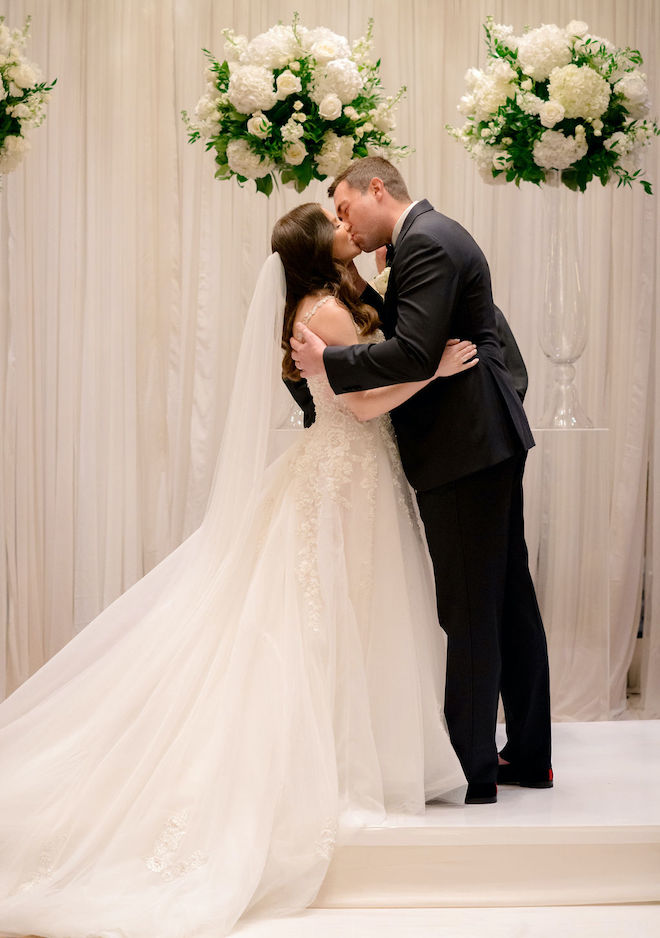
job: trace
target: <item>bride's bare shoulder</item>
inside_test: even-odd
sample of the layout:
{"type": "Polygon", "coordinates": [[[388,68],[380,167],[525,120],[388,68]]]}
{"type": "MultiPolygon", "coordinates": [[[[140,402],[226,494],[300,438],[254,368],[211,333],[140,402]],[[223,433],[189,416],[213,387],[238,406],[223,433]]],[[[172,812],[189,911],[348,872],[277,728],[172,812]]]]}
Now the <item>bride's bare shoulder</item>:
{"type": "Polygon", "coordinates": [[[302,323],[318,335],[327,345],[352,344],[357,341],[358,335],[354,320],[349,310],[331,294],[310,294],[301,301],[298,307],[294,321],[294,335],[296,326],[302,323]]]}

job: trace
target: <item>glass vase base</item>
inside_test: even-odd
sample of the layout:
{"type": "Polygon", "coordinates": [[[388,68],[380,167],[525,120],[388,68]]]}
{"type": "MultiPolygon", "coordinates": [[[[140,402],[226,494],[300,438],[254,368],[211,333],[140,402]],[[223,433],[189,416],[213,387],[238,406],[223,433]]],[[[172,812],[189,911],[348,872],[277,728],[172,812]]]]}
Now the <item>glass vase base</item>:
{"type": "Polygon", "coordinates": [[[539,428],[548,429],[556,428],[561,429],[587,429],[593,427],[593,423],[584,411],[579,401],[577,390],[573,382],[575,375],[575,369],[571,364],[554,365],[554,373],[555,383],[551,390],[549,399],[542,419],[539,424],[539,428]]]}

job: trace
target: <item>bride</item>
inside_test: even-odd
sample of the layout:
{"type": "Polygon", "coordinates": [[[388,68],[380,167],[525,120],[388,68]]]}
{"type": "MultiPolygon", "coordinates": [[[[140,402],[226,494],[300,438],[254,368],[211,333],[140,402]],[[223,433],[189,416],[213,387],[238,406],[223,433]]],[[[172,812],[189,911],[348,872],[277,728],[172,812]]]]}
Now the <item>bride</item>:
{"type": "MultiPolygon", "coordinates": [[[[464,778],[447,736],[443,715],[444,640],[436,618],[432,570],[386,413],[423,385],[404,385],[335,397],[323,377],[309,381],[318,419],[277,461],[268,460],[269,435],[289,409],[281,376],[295,377],[287,341],[300,321],[333,342],[380,341],[374,312],[362,304],[344,264],[360,252],[339,222],[314,203],[298,207],[279,220],[250,305],[214,486],[204,521],[196,533],[102,614],[0,706],[0,934],[77,938],[115,935],[124,938],[214,938],[227,933],[246,911],[269,915],[301,908],[315,899],[341,831],[382,820],[386,812],[423,812],[427,799],[462,800],[464,778]]],[[[438,371],[444,378],[472,366],[473,345],[448,346],[438,371]]]]}

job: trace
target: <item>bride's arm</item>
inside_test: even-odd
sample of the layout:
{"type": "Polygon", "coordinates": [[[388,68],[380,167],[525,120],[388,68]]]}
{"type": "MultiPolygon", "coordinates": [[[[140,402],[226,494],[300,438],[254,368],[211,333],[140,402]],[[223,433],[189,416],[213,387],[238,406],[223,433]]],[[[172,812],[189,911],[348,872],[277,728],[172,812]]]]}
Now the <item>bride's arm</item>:
{"type": "MultiPolygon", "coordinates": [[[[388,412],[403,403],[438,377],[448,377],[470,369],[479,362],[473,357],[477,349],[471,342],[451,340],[447,345],[435,374],[432,378],[426,380],[385,386],[362,391],[341,394],[341,401],[361,421],[367,421],[388,412]]],[[[358,338],[355,324],[349,312],[333,299],[322,305],[307,326],[328,345],[345,345],[354,344],[358,338]]]]}

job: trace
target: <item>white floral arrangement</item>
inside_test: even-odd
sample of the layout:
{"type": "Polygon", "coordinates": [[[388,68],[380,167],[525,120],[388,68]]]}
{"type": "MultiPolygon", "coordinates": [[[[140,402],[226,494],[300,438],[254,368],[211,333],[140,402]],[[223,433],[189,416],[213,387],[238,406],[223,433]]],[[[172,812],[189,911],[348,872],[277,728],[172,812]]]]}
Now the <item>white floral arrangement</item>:
{"type": "Polygon", "coordinates": [[[26,58],[25,51],[29,37],[30,20],[29,16],[22,30],[11,30],[5,25],[4,17],[0,17],[0,176],[7,174],[17,168],[31,145],[24,132],[29,128],[39,126],[45,118],[45,109],[56,80],[49,83],[42,82],[38,67],[26,58]]]}
{"type": "Polygon", "coordinates": [[[457,108],[467,117],[461,129],[447,125],[447,130],[464,145],[475,161],[483,178],[490,183],[529,181],[538,185],[560,172],[561,182],[571,189],[583,191],[593,178],[599,178],[603,186],[617,178],[619,185],[631,185],[635,180],[651,195],[651,183],[641,178],[641,153],[660,130],[656,122],[647,118],[650,108],[646,75],[638,68],[644,63],[639,50],[617,48],[610,41],[590,34],[586,22],[572,21],[564,28],[546,24],[515,37],[512,27],[495,23],[489,16],[484,24],[488,62],[485,69],[470,68],[466,74],[467,91],[457,108]]]}
{"type": "Polygon", "coordinates": [[[223,180],[235,177],[241,185],[254,178],[257,190],[269,196],[278,178],[301,193],[312,180],[333,177],[343,171],[354,158],[377,154],[392,159],[403,157],[409,148],[397,146],[393,137],[395,108],[406,90],[404,85],[395,96],[383,96],[379,72],[380,60],[373,62],[373,20],[369,20],[368,34],[352,42],[324,27],[306,29],[296,13],[290,26],[279,24],[250,40],[225,28],[224,60],[217,59],[207,50],[203,50],[208,60],[205,76],[208,86],[196,106],[193,117],[183,112],[191,143],[204,138],[207,150],[215,151],[216,178],[223,180]]]}

